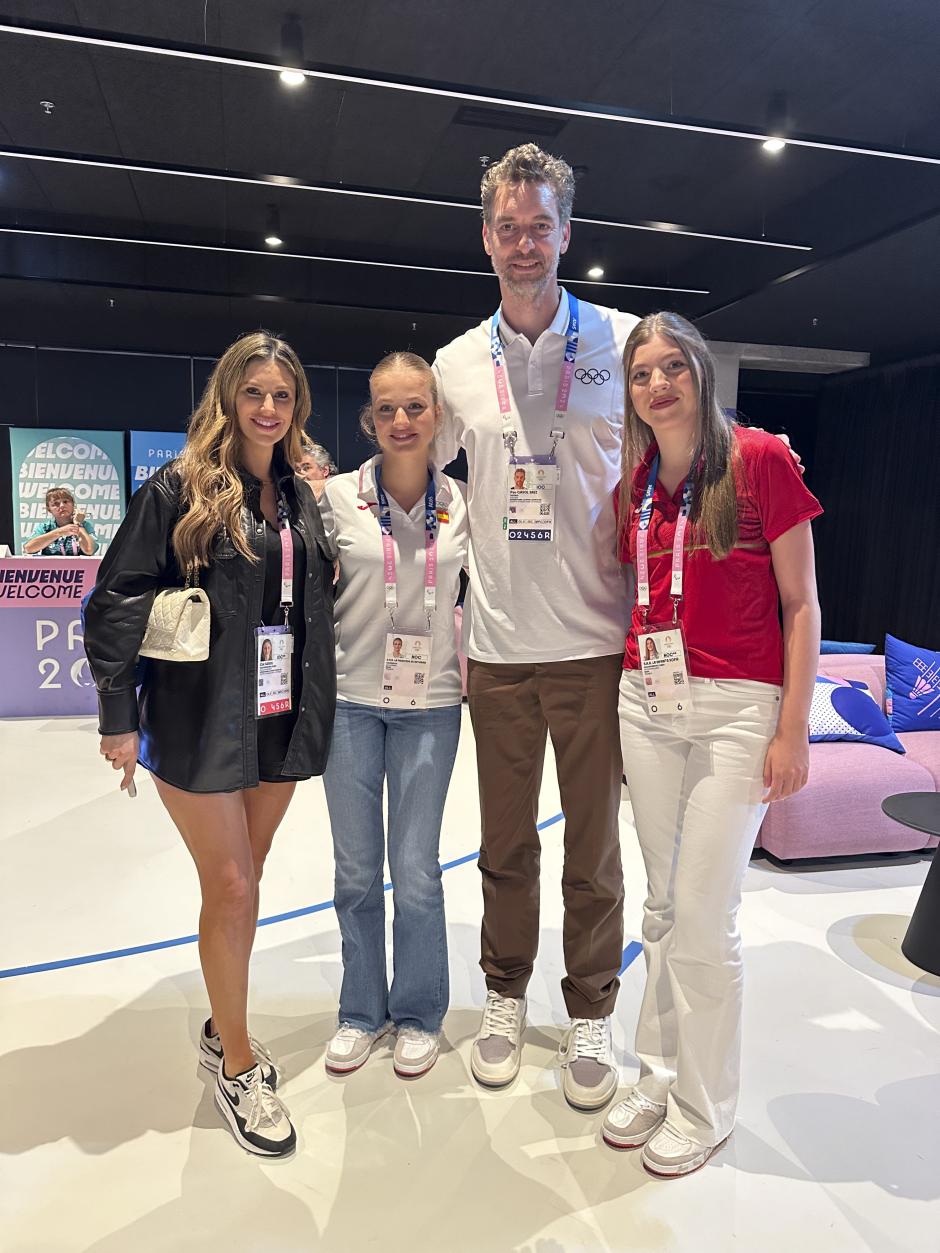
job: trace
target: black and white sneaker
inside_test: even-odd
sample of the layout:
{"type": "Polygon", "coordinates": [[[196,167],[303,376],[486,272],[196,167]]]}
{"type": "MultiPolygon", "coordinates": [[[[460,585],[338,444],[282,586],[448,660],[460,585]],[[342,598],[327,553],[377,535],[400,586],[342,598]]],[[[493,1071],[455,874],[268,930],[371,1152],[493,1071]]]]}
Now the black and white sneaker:
{"type": "Polygon", "coordinates": [[[264,1080],[260,1063],[231,1079],[225,1074],[223,1065],[218,1068],[214,1098],[217,1106],[229,1125],[237,1142],[248,1152],[269,1157],[283,1157],[293,1152],[296,1146],[296,1133],[284,1105],[264,1080]]]}
{"type": "MultiPolygon", "coordinates": [[[[206,1020],[201,1030],[199,1042],[199,1064],[214,1075],[221,1069],[223,1058],[223,1051],[219,1032],[208,1033],[211,1018],[206,1020]]],[[[253,1052],[261,1067],[264,1080],[272,1090],[276,1091],[281,1074],[268,1049],[250,1035],[249,1042],[253,1052]]]]}

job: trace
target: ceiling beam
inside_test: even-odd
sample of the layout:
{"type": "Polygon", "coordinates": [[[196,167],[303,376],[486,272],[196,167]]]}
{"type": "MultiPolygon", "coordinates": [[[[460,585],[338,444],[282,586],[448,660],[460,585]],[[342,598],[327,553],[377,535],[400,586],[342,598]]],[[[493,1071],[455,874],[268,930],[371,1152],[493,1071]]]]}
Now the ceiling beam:
{"type": "MultiPolygon", "coordinates": [[[[134,174],[159,175],[250,186],[263,186],[274,190],[299,191],[466,210],[480,214],[479,202],[443,198],[417,193],[407,194],[389,189],[330,183],[311,183],[289,175],[251,173],[167,163],[139,162],[127,158],[7,145],[0,149],[0,158],[113,170],[134,174]]],[[[811,246],[801,243],[702,232],[677,224],[634,223],[613,219],[572,215],[572,222],[611,228],[662,234],[680,238],[696,238],[710,241],[806,252],[814,251],[811,246]]]]}
{"type": "MultiPolygon", "coordinates": [[[[310,78],[331,81],[340,85],[382,89],[477,104],[526,110],[537,113],[611,123],[657,128],[762,144],[781,136],[754,128],[733,127],[702,119],[661,115],[610,105],[599,106],[587,102],[505,92],[497,94],[485,93],[469,86],[401,75],[373,74],[351,67],[309,63],[300,67],[286,66],[275,58],[247,57],[237,51],[222,49],[207,51],[205,46],[169,41],[157,41],[138,36],[131,40],[114,31],[6,18],[0,24],[0,34],[69,43],[105,50],[203,62],[218,66],[280,73],[287,69],[310,78]]],[[[940,154],[890,149],[800,132],[783,136],[786,146],[940,167],[940,154]]]]}

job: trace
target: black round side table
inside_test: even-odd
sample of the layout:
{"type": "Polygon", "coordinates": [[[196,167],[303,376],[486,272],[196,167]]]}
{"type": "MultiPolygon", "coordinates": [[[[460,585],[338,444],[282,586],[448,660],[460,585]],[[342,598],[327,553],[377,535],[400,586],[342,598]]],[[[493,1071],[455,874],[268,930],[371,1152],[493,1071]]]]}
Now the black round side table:
{"type": "MultiPolygon", "coordinates": [[[[935,855],[922,888],[901,948],[905,957],[919,968],[936,975],[940,975],[940,859],[935,855]]],[[[940,793],[905,793],[886,797],[882,803],[882,809],[887,816],[907,826],[934,836],[940,836],[940,793]]]]}

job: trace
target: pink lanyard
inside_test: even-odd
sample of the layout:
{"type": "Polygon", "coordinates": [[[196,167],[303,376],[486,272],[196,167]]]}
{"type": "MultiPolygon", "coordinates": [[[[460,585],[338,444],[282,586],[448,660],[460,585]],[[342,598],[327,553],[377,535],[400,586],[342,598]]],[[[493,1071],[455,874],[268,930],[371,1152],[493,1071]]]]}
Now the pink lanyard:
{"type": "Polygon", "coordinates": [[[281,547],[281,607],[284,613],[284,624],[288,625],[290,609],[293,603],[294,552],[289,513],[285,499],[282,495],[278,502],[279,535],[281,547]]]}
{"type": "MultiPolygon", "coordinates": [[[[382,537],[385,592],[385,605],[394,628],[394,613],[398,605],[396,556],[389,500],[381,484],[381,468],[376,464],[375,475],[376,492],[379,508],[379,524],[382,537]]],[[[425,499],[425,564],[423,605],[430,629],[431,617],[436,611],[437,561],[437,527],[436,493],[433,476],[429,473],[425,499]]]]}
{"type": "MultiPolygon", "coordinates": [[[[570,394],[579,341],[579,303],[577,298],[568,293],[569,316],[566,334],[566,344],[554,409],[554,422],[550,435],[553,441],[550,458],[554,460],[558,442],[564,437],[564,425],[570,400],[570,394]]],[[[518,434],[512,419],[511,403],[506,373],[503,347],[499,332],[499,311],[497,310],[491,322],[490,346],[496,392],[502,427],[503,444],[509,451],[511,461],[515,456],[515,444],[518,434]]]]}
{"type": "MultiPolygon", "coordinates": [[[[650,602],[650,593],[648,559],[648,531],[651,519],[653,499],[659,466],[659,454],[657,453],[652,463],[640,512],[636,551],[637,571],[637,602],[642,611],[642,621],[646,624],[650,602]]],[[[684,485],[681,509],[676,524],[672,557],[672,572],[670,593],[673,599],[673,623],[677,621],[679,602],[683,595],[684,540],[692,501],[692,477],[690,472],[684,485]]]]}

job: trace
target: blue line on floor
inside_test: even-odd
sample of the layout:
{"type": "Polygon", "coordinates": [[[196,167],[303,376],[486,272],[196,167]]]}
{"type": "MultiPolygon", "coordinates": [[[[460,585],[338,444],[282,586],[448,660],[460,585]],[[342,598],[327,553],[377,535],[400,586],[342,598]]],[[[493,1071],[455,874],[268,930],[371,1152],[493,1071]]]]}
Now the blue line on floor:
{"type": "MultiPolygon", "coordinates": [[[[189,935],[116,950],[97,953],[15,968],[0,970],[0,979],[8,978],[95,963],[196,943],[199,935],[189,935]]],[[[327,901],[260,919],[257,925],[262,927],[310,915],[333,908],[333,900],[327,901]]],[[[441,865],[442,872],[478,859],[479,854],[475,852],[441,865]]],[[[562,820],[563,814],[559,813],[538,824],[538,830],[542,830],[562,820]]],[[[389,891],[392,885],[387,883],[384,890],[389,891]]],[[[629,950],[625,950],[624,959],[629,950]]]]}
{"type": "Polygon", "coordinates": [[[631,965],[642,952],[642,944],[637,941],[631,941],[623,951],[622,962],[619,973],[622,975],[627,968],[631,965]]]}

